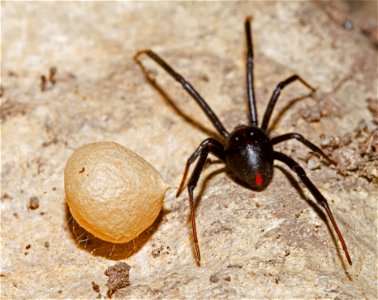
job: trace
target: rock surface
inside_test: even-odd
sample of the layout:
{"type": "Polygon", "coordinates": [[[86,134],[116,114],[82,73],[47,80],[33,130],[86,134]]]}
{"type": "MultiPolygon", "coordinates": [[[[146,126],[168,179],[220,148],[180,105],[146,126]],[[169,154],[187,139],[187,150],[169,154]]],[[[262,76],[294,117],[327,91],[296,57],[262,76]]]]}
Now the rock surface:
{"type": "MultiPolygon", "coordinates": [[[[105,270],[121,260],[130,265],[130,286],[117,290],[112,298],[362,298],[375,299],[377,295],[377,149],[374,119],[369,108],[377,99],[377,53],[374,44],[357,27],[343,26],[323,7],[311,2],[205,2],[193,3],[159,2],[6,2],[2,4],[1,169],[1,298],[92,298],[107,295],[105,270]],[[158,220],[135,240],[125,244],[116,245],[96,239],[75,224],[67,210],[63,186],[63,169],[68,158],[76,147],[95,141],[115,141],[138,153],[160,171],[166,182],[179,185],[187,158],[203,139],[217,134],[196,104],[181,88],[149,59],[143,56],[143,63],[161,88],[160,92],[150,84],[132,58],[137,50],[153,48],[192,82],[229,129],[246,120],[244,17],[254,15],[253,32],[255,47],[255,82],[260,120],[271,93],[278,82],[296,72],[317,88],[315,95],[292,101],[309,93],[299,82],[284,89],[273,116],[272,136],[296,130],[318,145],[323,140],[323,149],[339,162],[341,169],[317,161],[308,149],[294,141],[280,144],[275,148],[290,155],[298,161],[328,200],[349,248],[353,261],[352,268],[347,264],[338,241],[323,212],[297,178],[278,162],[272,184],[264,192],[255,192],[239,186],[223,172],[223,165],[213,162],[206,168],[195,192],[197,199],[197,226],[203,261],[201,267],[196,266],[193,253],[187,194],[176,198],[173,192],[168,194],[158,220]],[[39,198],[39,208],[32,210],[29,206],[30,197],[39,198]]],[[[371,11],[376,11],[376,3],[372,2],[371,11]]]]}

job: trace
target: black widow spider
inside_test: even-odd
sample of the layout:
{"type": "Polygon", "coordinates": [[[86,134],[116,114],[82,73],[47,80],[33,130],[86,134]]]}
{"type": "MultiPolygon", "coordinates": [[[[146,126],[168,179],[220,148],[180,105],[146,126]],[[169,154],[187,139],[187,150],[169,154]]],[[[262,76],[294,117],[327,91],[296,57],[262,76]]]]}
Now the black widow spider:
{"type": "Polygon", "coordinates": [[[337,234],[349,264],[353,265],[344,241],[326,199],[309,179],[301,166],[289,156],[273,150],[274,145],[290,139],[296,139],[331,163],[336,164],[321,149],[298,133],[288,133],[273,138],[269,138],[267,129],[271,115],[282,89],[288,85],[298,80],[314,93],[315,89],[298,75],[293,75],[278,84],[271,97],[260,128],[258,124],[254,89],[253,60],[253,50],[251,30],[251,17],[245,19],[245,29],[247,48],[247,62],[246,66],[248,102],[249,106],[250,124],[237,126],[230,134],[225,128],[213,111],[192,85],[179,74],[157,54],[150,49],[137,52],[133,59],[145,70],[139,59],[140,55],[145,54],[159,65],[183,87],[200,106],[222,137],[222,142],[212,138],[205,139],[188,159],[181,183],[176,196],[180,194],[184,188],[190,165],[199,157],[198,161],[190,177],[187,187],[188,189],[195,254],[197,265],[200,265],[200,253],[196,229],[195,214],[193,200],[193,193],[207,159],[209,153],[214,155],[225,163],[228,170],[237,180],[254,190],[260,191],[266,188],[270,182],[273,174],[273,161],[278,160],[289,166],[299,177],[317,201],[325,210],[337,234]]]}

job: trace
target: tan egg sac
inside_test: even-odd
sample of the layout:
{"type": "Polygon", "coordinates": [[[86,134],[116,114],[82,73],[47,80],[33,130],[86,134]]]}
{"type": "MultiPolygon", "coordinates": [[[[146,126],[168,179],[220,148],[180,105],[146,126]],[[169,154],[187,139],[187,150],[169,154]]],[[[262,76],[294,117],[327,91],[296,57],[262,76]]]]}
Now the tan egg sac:
{"type": "Polygon", "coordinates": [[[165,193],[170,186],[164,182],[160,174],[149,163],[133,152],[115,142],[100,142],[85,145],[77,149],[68,160],[65,169],[64,179],[66,199],[72,215],[81,226],[100,239],[115,243],[124,243],[135,238],[152,224],[161,210],[165,193]]]}

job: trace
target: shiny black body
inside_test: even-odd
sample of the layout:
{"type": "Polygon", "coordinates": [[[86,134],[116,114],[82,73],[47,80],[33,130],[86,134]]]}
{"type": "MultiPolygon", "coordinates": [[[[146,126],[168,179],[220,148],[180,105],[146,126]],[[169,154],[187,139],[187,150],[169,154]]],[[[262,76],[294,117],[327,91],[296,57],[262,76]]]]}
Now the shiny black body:
{"type": "Polygon", "coordinates": [[[260,127],[259,128],[255,100],[253,67],[254,59],[250,24],[251,18],[246,18],[245,27],[247,46],[246,80],[249,110],[249,124],[236,127],[230,134],[210,107],[193,86],[152,50],[144,50],[137,53],[134,58],[149,79],[149,76],[139,59],[140,55],[145,54],[153,60],[177,81],[181,84],[186,91],[196,101],[220,134],[221,139],[208,138],[203,141],[188,159],[182,180],[176,196],[178,196],[184,188],[190,165],[197,160],[197,163],[191,175],[187,186],[188,190],[196,261],[200,264],[200,252],[196,229],[193,193],[209,154],[213,154],[225,163],[227,168],[235,179],[254,190],[259,191],[265,189],[271,181],[273,174],[273,162],[277,160],[285,164],[294,171],[309,190],[317,201],[325,210],[339,238],[349,264],[352,262],[345,243],[330,209],[327,200],[310,180],[301,166],[290,157],[280,152],[274,151],[274,145],[290,139],[295,139],[300,142],[331,163],[335,163],[322,150],[298,133],[288,133],[271,139],[268,134],[268,126],[271,115],[282,89],[293,82],[299,81],[313,92],[316,90],[298,75],[293,75],[278,84],[271,97],[266,110],[260,127]]]}
{"type": "Polygon", "coordinates": [[[267,187],[271,180],[273,175],[273,147],[269,138],[260,128],[253,126],[239,126],[227,137],[224,148],[225,154],[225,161],[227,168],[233,176],[254,190],[262,190],[267,187]]]}

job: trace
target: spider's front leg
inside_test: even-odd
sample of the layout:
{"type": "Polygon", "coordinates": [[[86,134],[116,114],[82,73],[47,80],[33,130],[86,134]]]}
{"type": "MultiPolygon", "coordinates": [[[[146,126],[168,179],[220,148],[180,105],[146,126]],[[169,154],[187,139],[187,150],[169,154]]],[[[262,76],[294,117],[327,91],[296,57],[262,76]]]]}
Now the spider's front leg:
{"type": "Polygon", "coordinates": [[[196,188],[199,177],[202,171],[207,159],[210,152],[220,159],[224,161],[224,149],[223,144],[212,138],[207,138],[209,139],[204,140],[194,152],[188,159],[182,180],[176,196],[180,194],[184,187],[186,179],[190,166],[197,158],[199,155],[199,159],[192,173],[189,181],[187,186],[188,190],[190,207],[192,228],[193,234],[193,238],[195,250],[195,254],[197,265],[200,265],[200,259],[201,261],[199,246],[196,229],[195,214],[193,196],[194,189],[196,188]]]}
{"type": "Polygon", "coordinates": [[[275,160],[278,160],[284,163],[292,169],[299,177],[320,205],[322,205],[326,212],[329,218],[340,241],[346,257],[349,264],[352,265],[352,261],[347,248],[346,244],[342,235],[338,227],[330,208],[326,199],[320,192],[307,176],[303,168],[295,161],[286,155],[282,153],[274,151],[273,155],[275,160]]]}

